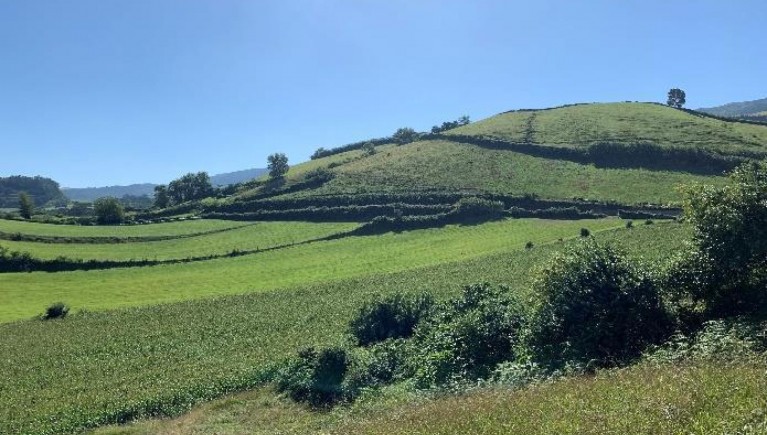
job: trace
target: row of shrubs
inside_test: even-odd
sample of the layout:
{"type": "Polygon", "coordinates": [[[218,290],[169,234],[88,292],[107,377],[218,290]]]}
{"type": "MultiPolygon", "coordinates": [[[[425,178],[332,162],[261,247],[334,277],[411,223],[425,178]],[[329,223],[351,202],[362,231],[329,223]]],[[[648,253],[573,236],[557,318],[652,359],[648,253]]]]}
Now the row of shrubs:
{"type": "Polygon", "coordinates": [[[681,171],[706,175],[720,175],[733,169],[747,160],[755,158],[759,159],[767,157],[766,153],[745,153],[741,155],[727,155],[696,148],[662,146],[650,143],[621,144],[609,143],[598,143],[585,148],[560,147],[528,143],[516,143],[493,138],[451,134],[447,135],[429,135],[428,139],[437,139],[462,142],[492,149],[510,150],[542,158],[566,160],[584,164],[593,164],[597,166],[615,168],[643,168],[647,169],[681,171]]]}
{"type": "Polygon", "coordinates": [[[685,218],[693,227],[693,238],[669,263],[651,268],[608,244],[597,243],[585,231],[581,240],[553,258],[535,274],[530,293],[485,283],[467,286],[459,297],[439,303],[429,294],[397,294],[374,298],[362,306],[349,322],[348,339],[339,345],[320,349],[303,349],[278,370],[274,379],[277,388],[294,399],[319,408],[353,400],[365,391],[395,382],[405,382],[417,388],[461,387],[491,380],[518,385],[538,379],[625,365],[647,355],[660,360],[674,360],[714,352],[759,352],[767,352],[767,325],[762,321],[767,313],[767,178],[767,163],[750,163],[735,170],[731,184],[722,188],[697,186],[687,189],[685,218]],[[532,295],[522,300],[520,294],[532,295]]]}
{"type": "Polygon", "coordinates": [[[61,244],[113,244],[162,241],[195,237],[220,233],[234,230],[242,226],[227,228],[222,228],[186,234],[150,236],[96,236],[92,237],[84,236],[50,236],[19,233],[9,233],[0,231],[0,240],[21,241],[38,243],[61,244]]]}
{"type": "Polygon", "coordinates": [[[389,204],[385,205],[348,206],[332,207],[309,207],[301,209],[271,210],[262,210],[238,213],[232,212],[218,212],[202,213],[203,218],[252,221],[267,220],[280,220],[325,221],[362,221],[369,220],[382,216],[392,217],[403,216],[418,216],[439,214],[449,210],[451,206],[441,205],[389,204]]]}

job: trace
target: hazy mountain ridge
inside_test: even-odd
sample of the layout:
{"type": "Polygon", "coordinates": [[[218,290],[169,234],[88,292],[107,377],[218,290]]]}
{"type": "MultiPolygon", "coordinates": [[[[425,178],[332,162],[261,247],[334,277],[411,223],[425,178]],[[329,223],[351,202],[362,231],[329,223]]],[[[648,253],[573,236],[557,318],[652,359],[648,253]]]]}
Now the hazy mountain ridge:
{"type": "MultiPolygon", "coordinates": [[[[125,195],[140,196],[146,195],[152,196],[154,192],[154,188],[158,184],[148,183],[139,183],[128,185],[119,185],[99,187],[75,188],[62,188],[64,195],[71,200],[78,201],[92,201],[100,197],[110,196],[119,198],[125,195]]],[[[219,174],[211,176],[211,183],[215,186],[223,186],[247,181],[258,177],[267,172],[265,168],[253,168],[249,169],[219,174]]]]}
{"type": "Polygon", "coordinates": [[[719,116],[767,121],[767,98],[740,102],[735,102],[713,107],[696,109],[699,111],[719,116]]]}

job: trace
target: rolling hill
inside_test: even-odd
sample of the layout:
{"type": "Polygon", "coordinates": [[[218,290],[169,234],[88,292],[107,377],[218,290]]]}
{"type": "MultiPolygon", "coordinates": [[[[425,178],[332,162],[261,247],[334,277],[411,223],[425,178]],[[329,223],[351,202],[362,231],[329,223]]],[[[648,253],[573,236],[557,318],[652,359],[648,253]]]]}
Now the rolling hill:
{"type": "Polygon", "coordinates": [[[361,198],[372,195],[391,195],[390,203],[420,204],[414,195],[440,193],[456,196],[481,195],[534,198],[545,202],[528,207],[546,208],[553,206],[548,201],[569,201],[580,208],[591,209],[594,203],[633,206],[642,204],[677,205],[682,200],[676,186],[695,182],[722,183],[724,173],[747,159],[767,157],[767,126],[719,119],[697,112],[675,109],[655,103],[608,103],[571,105],[552,109],[510,111],[439,134],[422,134],[421,140],[403,145],[379,143],[374,154],[363,153],[360,146],[346,146],[327,152],[325,156],[292,167],[282,180],[270,181],[264,178],[211,207],[209,211],[247,213],[274,207],[301,209],[332,206],[339,201],[362,206],[372,203],[361,198]]]}

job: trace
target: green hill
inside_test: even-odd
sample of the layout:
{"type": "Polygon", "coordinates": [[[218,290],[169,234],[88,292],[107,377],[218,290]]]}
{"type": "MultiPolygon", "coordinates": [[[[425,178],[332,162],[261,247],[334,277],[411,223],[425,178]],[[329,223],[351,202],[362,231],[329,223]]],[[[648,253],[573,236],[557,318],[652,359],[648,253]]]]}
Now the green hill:
{"type": "MultiPolygon", "coordinates": [[[[503,195],[551,200],[585,200],[626,205],[647,204],[678,204],[681,198],[675,186],[697,182],[722,183],[723,174],[748,158],[764,158],[767,154],[767,126],[720,119],[691,111],[680,110],[653,103],[609,103],[574,105],[542,110],[523,110],[504,113],[438,134],[424,134],[419,141],[403,145],[387,144],[378,145],[374,154],[365,153],[355,144],[328,151],[330,155],[293,166],[283,180],[271,181],[263,178],[213,209],[248,212],[267,207],[261,200],[304,200],[300,207],[329,206],[328,197],[380,194],[412,194],[416,192],[445,192],[460,195],[503,195]]],[[[415,203],[415,198],[398,198],[398,202],[415,203]]]]}

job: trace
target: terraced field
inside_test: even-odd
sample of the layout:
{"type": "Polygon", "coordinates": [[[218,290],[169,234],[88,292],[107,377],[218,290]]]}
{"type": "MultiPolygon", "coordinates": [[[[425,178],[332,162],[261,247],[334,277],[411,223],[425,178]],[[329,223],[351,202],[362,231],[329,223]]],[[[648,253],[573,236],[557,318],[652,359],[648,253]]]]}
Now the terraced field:
{"type": "Polygon", "coordinates": [[[90,238],[102,237],[110,239],[117,238],[143,238],[162,237],[191,236],[209,232],[231,229],[243,226],[243,223],[223,220],[215,220],[201,219],[141,225],[107,226],[87,226],[59,225],[0,219],[0,232],[8,235],[17,234],[63,238],[69,237],[90,238]]]}
{"type": "Polygon", "coordinates": [[[255,251],[290,245],[318,239],[352,230],[359,225],[354,223],[261,222],[253,224],[241,225],[230,230],[191,237],[187,237],[156,241],[124,243],[46,243],[7,241],[2,241],[1,245],[13,250],[27,252],[37,258],[52,259],[62,256],[72,259],[122,261],[139,259],[168,260],[214,256],[221,256],[238,251],[255,251]]]}
{"type": "Polygon", "coordinates": [[[552,221],[533,219],[513,219],[474,226],[459,226],[362,237],[348,237],[237,257],[190,263],[155,266],[150,267],[52,273],[44,272],[0,274],[0,322],[26,318],[40,313],[47,306],[57,301],[65,301],[76,309],[93,310],[185,300],[208,296],[251,292],[324,281],[336,280],[378,272],[392,272],[478,256],[509,249],[520,249],[529,241],[540,243],[576,236],[582,226],[595,231],[623,226],[623,222],[617,219],[577,221],[552,221]]]}
{"type": "MultiPolygon", "coordinates": [[[[457,293],[462,285],[478,281],[505,282],[524,292],[532,267],[562,247],[555,234],[572,235],[578,227],[611,228],[622,222],[613,220],[580,222],[509,221],[472,226],[324,242],[338,245],[317,250],[312,257],[290,256],[298,271],[308,258],[325,256],[324,269],[336,279],[323,283],[308,284],[306,275],[300,285],[289,289],[120,310],[74,315],[62,321],[22,321],[0,325],[0,350],[7,364],[0,385],[0,433],[37,433],[70,432],[85,427],[159,413],[176,413],[188,410],[188,404],[220,396],[226,392],[260,385],[263,371],[304,344],[322,345],[342,340],[345,326],[354,310],[374,293],[428,289],[441,297],[457,293]],[[523,241],[539,237],[536,248],[525,251],[523,241]],[[343,276],[354,276],[344,263],[356,262],[357,276],[338,281],[343,276]],[[461,243],[475,238],[466,236],[477,230],[477,245],[461,243]],[[401,250],[389,244],[402,235],[401,250]],[[500,239],[488,249],[483,246],[495,239],[500,239]],[[373,263],[379,272],[371,274],[373,263]]],[[[51,283],[50,291],[70,285],[70,297],[88,284],[108,294],[108,299],[135,297],[137,284],[122,274],[122,284],[115,289],[120,270],[97,272],[42,274],[9,274],[2,277],[2,296],[25,282],[18,277],[51,283]]],[[[670,223],[596,233],[598,239],[611,240],[629,249],[633,255],[653,257],[658,253],[671,253],[687,235],[687,227],[670,223]]],[[[202,288],[235,273],[243,273],[259,264],[257,255],[240,268],[226,268],[225,261],[238,262],[244,258],[219,261],[220,270],[202,288]]],[[[14,302],[37,307],[38,290],[28,282],[14,302]]],[[[204,272],[186,281],[180,275],[162,284],[181,292],[205,277],[204,272]]],[[[270,276],[252,274],[254,286],[270,276]]],[[[134,273],[135,281],[152,282],[162,276],[143,279],[134,273]]],[[[167,268],[151,267],[147,271],[167,268]]]]}
{"type": "Polygon", "coordinates": [[[680,202],[681,197],[675,188],[681,184],[695,182],[724,183],[724,177],[709,177],[680,172],[639,169],[622,169],[600,168],[568,161],[542,158],[506,150],[492,150],[469,144],[444,141],[423,141],[394,148],[335,168],[337,177],[322,187],[305,193],[305,195],[346,194],[387,191],[392,192],[406,192],[416,190],[437,190],[479,192],[522,195],[533,194],[543,198],[560,199],[583,198],[629,204],[646,203],[664,204],[680,202]]]}

